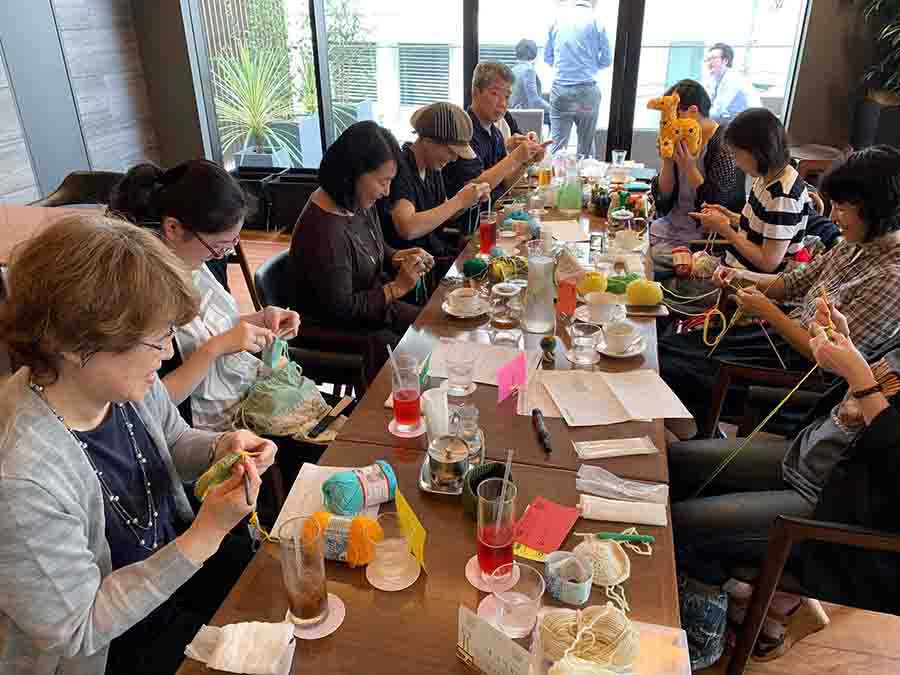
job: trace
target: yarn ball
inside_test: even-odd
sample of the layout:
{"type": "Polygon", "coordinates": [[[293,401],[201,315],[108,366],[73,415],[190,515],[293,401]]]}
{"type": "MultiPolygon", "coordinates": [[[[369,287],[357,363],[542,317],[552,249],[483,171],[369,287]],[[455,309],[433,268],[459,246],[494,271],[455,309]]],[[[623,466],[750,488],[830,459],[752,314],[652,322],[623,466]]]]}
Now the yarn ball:
{"type": "Polygon", "coordinates": [[[467,278],[473,278],[485,273],[487,269],[487,262],[479,258],[473,258],[466,261],[463,266],[463,275],[467,278]]]}
{"type": "Polygon", "coordinates": [[[573,657],[603,667],[623,668],[631,665],[639,655],[640,635],[625,614],[611,603],[601,606],[592,606],[581,611],[565,610],[550,611],[539,621],[539,632],[542,652],[546,658],[552,661],[559,661],[569,652],[567,659],[573,657]]]}
{"type": "Polygon", "coordinates": [[[375,465],[359,470],[351,470],[334,474],[322,484],[323,502],[324,506],[332,513],[345,516],[353,516],[370,506],[376,505],[393,499],[397,488],[396,476],[391,466],[383,460],[378,460],[375,465]],[[388,483],[388,493],[385,498],[379,499],[374,495],[364,490],[358,471],[369,472],[376,468],[380,469],[388,483]]]}
{"type": "Polygon", "coordinates": [[[663,294],[661,284],[645,279],[638,279],[628,284],[626,291],[628,304],[633,305],[649,306],[661,304],[663,298],[663,294]]]}
{"type": "MultiPolygon", "coordinates": [[[[363,516],[357,516],[352,519],[334,515],[328,512],[316,512],[312,516],[318,524],[321,530],[325,534],[326,544],[325,550],[327,559],[345,560],[351,568],[368,564],[374,557],[374,544],[384,539],[384,533],[382,528],[376,520],[363,516]],[[329,524],[334,524],[333,528],[329,531],[329,524]],[[333,554],[338,557],[330,557],[329,554],[333,554]],[[346,536],[346,543],[342,542],[346,536]]],[[[304,531],[304,540],[308,536],[304,531]]]]}
{"type": "Polygon", "coordinates": [[[693,254],[693,266],[692,264],[693,275],[698,278],[711,278],[716,269],[720,263],[720,259],[711,255],[704,251],[698,251],[693,254]]]}
{"type": "Polygon", "coordinates": [[[529,232],[532,239],[539,239],[541,236],[541,222],[534,220],[529,220],[529,232]]]}
{"type": "Polygon", "coordinates": [[[501,257],[505,257],[506,253],[500,246],[495,246],[490,249],[490,256],[494,258],[501,257]]]}
{"type": "Polygon", "coordinates": [[[520,210],[516,210],[509,214],[507,220],[511,219],[514,220],[525,221],[529,220],[528,214],[524,210],[518,209],[520,210]]]}

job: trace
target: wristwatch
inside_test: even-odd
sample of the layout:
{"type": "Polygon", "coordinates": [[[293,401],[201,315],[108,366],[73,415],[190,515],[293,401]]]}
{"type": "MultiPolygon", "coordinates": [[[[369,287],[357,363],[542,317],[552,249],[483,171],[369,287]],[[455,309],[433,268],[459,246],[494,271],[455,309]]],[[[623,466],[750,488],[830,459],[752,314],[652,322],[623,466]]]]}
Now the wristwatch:
{"type": "Polygon", "coordinates": [[[855,399],[859,400],[867,397],[876,393],[883,391],[883,387],[881,383],[877,383],[870,387],[857,391],[851,391],[851,396],[855,399]]]}

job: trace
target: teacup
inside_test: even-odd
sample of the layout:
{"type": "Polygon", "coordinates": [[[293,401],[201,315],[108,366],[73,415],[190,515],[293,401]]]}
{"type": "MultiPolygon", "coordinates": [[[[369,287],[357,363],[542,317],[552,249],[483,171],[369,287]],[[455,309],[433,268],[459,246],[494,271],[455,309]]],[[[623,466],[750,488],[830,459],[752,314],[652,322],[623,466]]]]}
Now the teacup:
{"type": "Polygon", "coordinates": [[[473,311],[478,307],[479,295],[477,290],[469,288],[458,288],[448,294],[448,302],[451,309],[457,312],[464,313],[469,313],[473,311]]]}
{"type": "Polygon", "coordinates": [[[639,246],[642,242],[642,239],[638,233],[630,229],[619,231],[615,238],[615,243],[617,247],[626,250],[632,250],[639,246]]]}
{"type": "Polygon", "coordinates": [[[621,303],[619,296],[608,292],[594,292],[586,294],[585,298],[590,310],[590,319],[592,323],[597,323],[604,324],[613,320],[617,308],[621,303]]]}
{"type": "Polygon", "coordinates": [[[634,343],[637,336],[637,331],[632,325],[626,322],[616,322],[606,327],[604,331],[607,347],[612,353],[624,353],[634,343]]]}

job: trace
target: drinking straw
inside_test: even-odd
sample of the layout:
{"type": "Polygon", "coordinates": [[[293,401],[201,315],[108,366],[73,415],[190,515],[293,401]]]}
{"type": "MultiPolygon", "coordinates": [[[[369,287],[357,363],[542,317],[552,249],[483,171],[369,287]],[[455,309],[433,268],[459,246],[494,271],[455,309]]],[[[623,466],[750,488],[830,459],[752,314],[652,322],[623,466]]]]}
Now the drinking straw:
{"type": "Polygon", "coordinates": [[[387,349],[389,356],[390,361],[394,370],[394,372],[399,374],[399,367],[397,363],[393,352],[389,343],[387,349]]]}
{"type": "Polygon", "coordinates": [[[514,450],[509,449],[508,452],[503,481],[501,488],[499,509],[498,510],[496,526],[496,531],[499,532],[501,520],[505,502],[505,494],[511,470],[511,464],[514,450]]]}

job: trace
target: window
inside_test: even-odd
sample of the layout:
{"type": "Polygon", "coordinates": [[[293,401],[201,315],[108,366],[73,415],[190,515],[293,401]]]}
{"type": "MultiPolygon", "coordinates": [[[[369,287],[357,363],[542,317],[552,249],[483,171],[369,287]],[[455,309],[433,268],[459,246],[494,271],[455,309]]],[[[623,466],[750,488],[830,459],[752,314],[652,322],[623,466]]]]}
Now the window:
{"type": "Polygon", "coordinates": [[[646,0],[631,158],[654,167],[659,163],[655,145],[660,113],[646,108],[649,99],[660,96],[679,79],[693,79],[704,85],[713,100],[713,114],[721,113],[720,123],[725,123],[743,107],[764,106],[783,118],[808,0],[736,0],[726,3],[710,0],[701,0],[691,3],[691,11],[685,14],[683,6],[660,0],[646,0]],[[732,98],[730,103],[721,97],[716,101],[717,82],[723,82],[722,73],[732,80],[726,91],[732,98]],[[733,51],[733,63],[728,67],[721,58],[723,49],[711,49],[718,43],[727,44],[733,51]]]}
{"type": "Polygon", "coordinates": [[[449,97],[449,45],[401,44],[399,48],[400,100],[401,105],[423,106],[438,101],[446,101],[449,97]]]}

